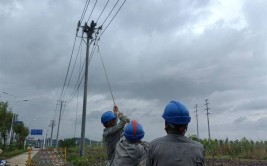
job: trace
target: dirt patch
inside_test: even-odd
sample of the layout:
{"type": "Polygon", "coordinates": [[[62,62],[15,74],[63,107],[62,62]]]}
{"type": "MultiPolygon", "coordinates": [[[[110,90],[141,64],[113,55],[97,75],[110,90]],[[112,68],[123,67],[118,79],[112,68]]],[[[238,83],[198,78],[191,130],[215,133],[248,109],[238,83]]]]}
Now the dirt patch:
{"type": "Polygon", "coordinates": [[[267,160],[253,160],[237,159],[220,159],[214,158],[210,158],[205,160],[205,165],[208,166],[267,166],[267,160]]]}

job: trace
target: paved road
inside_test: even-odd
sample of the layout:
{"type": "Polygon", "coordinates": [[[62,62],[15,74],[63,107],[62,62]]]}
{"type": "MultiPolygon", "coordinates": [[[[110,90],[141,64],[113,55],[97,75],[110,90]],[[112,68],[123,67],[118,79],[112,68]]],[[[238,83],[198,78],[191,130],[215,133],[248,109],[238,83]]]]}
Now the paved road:
{"type": "MultiPolygon", "coordinates": [[[[28,152],[27,152],[25,153],[24,153],[20,155],[7,159],[8,164],[10,164],[10,166],[25,166],[26,162],[28,158],[28,152]]],[[[40,150],[38,149],[33,149],[32,152],[32,157],[40,150]]]]}

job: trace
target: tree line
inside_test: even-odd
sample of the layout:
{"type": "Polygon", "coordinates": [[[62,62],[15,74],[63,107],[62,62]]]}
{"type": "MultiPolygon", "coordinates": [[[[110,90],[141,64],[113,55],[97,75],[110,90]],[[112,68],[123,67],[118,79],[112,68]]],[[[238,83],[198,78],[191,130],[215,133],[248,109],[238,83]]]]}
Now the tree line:
{"type": "Polygon", "coordinates": [[[210,139],[212,140],[206,139],[200,139],[195,135],[190,135],[189,138],[193,140],[197,141],[203,144],[205,151],[206,156],[213,157],[225,157],[234,158],[247,159],[266,160],[267,158],[267,141],[256,141],[250,140],[244,137],[242,139],[238,140],[239,139],[233,140],[229,140],[228,138],[224,139],[210,139]]]}
{"type": "Polygon", "coordinates": [[[29,134],[29,130],[28,127],[25,126],[24,123],[16,123],[16,120],[18,116],[18,114],[14,114],[12,111],[8,111],[9,107],[8,106],[8,102],[0,102],[0,148],[3,149],[7,149],[12,150],[12,148],[15,148],[22,149],[24,145],[24,142],[26,138],[29,134]],[[11,140],[12,141],[8,142],[9,134],[10,136],[11,125],[12,125],[14,136],[11,140]],[[13,125],[12,123],[13,121],[13,125]]]}

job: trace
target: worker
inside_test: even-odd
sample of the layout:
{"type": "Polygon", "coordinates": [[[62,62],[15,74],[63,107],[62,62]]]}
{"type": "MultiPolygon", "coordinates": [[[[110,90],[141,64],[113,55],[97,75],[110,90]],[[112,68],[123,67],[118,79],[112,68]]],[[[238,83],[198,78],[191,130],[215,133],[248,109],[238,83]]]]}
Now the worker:
{"type": "Polygon", "coordinates": [[[125,124],[130,122],[130,119],[122,114],[123,113],[119,112],[118,107],[115,105],[113,109],[113,113],[112,111],[108,111],[103,114],[101,118],[101,121],[104,127],[105,127],[103,131],[103,142],[104,142],[106,146],[107,160],[107,165],[110,165],[110,162],[114,156],[114,154],[116,146],[122,135],[123,130],[125,126],[125,124]],[[117,120],[119,117],[120,122],[118,123],[117,124],[117,120]]]}
{"type": "Polygon", "coordinates": [[[145,166],[145,163],[148,151],[148,147],[147,143],[141,141],[145,134],[141,124],[139,123],[135,120],[132,121],[126,126],[124,130],[124,135],[120,140],[116,147],[115,156],[113,160],[111,162],[111,166],[139,166],[143,162],[145,166]]]}
{"type": "Polygon", "coordinates": [[[149,150],[147,159],[146,166],[204,166],[204,149],[203,145],[198,142],[191,140],[185,136],[184,136],[187,130],[188,124],[191,119],[188,109],[184,105],[177,101],[170,101],[167,105],[162,116],[165,120],[165,128],[167,135],[163,137],[158,138],[149,143],[149,150]]]}

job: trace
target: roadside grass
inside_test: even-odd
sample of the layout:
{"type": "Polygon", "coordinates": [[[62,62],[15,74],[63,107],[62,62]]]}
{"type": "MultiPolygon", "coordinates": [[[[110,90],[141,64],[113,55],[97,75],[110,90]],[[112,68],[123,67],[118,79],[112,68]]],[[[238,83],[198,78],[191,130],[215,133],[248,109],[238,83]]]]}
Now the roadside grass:
{"type": "Polygon", "coordinates": [[[0,155],[0,160],[1,160],[13,157],[23,153],[27,152],[27,149],[15,149],[11,151],[5,151],[1,154],[0,155]]]}
{"type": "MultiPolygon", "coordinates": [[[[67,163],[65,163],[65,165],[70,166],[105,166],[106,157],[105,148],[101,147],[90,147],[86,146],[84,149],[84,156],[82,157],[79,156],[79,147],[71,147],[67,148],[67,156],[66,154],[67,159],[67,163]]],[[[36,166],[50,166],[52,161],[44,160],[40,151],[33,157],[33,164],[36,166]]]]}
{"type": "MultiPolygon", "coordinates": [[[[71,147],[67,148],[67,161],[66,166],[104,166],[106,165],[105,160],[106,162],[106,152],[104,147],[90,147],[86,146],[85,148],[84,146],[84,156],[82,157],[79,156],[79,147],[71,147]]],[[[242,165],[246,164],[249,166],[254,164],[255,165],[267,165],[267,160],[257,159],[263,152],[259,151],[257,153],[254,152],[256,151],[252,151],[254,157],[248,157],[245,155],[233,155],[235,154],[227,155],[222,155],[221,153],[216,155],[212,155],[209,153],[205,158],[205,165],[210,166],[210,165],[219,164],[225,165],[229,164],[229,166],[235,165],[236,166],[241,164],[242,165]],[[255,154],[260,155],[257,157],[255,157],[255,154]]],[[[46,163],[41,163],[37,161],[42,161],[42,160],[39,155],[38,159],[38,155],[33,156],[33,162],[35,166],[49,166],[52,164],[46,163]]],[[[244,154],[249,154],[250,152],[246,153],[244,154]]]]}
{"type": "Polygon", "coordinates": [[[84,157],[80,157],[79,154],[79,148],[77,147],[72,147],[74,148],[69,148],[67,151],[67,160],[72,164],[76,166],[82,166],[86,165],[97,166],[103,166],[107,164],[105,164],[106,158],[105,148],[101,147],[85,147],[84,152],[84,157]]]}

